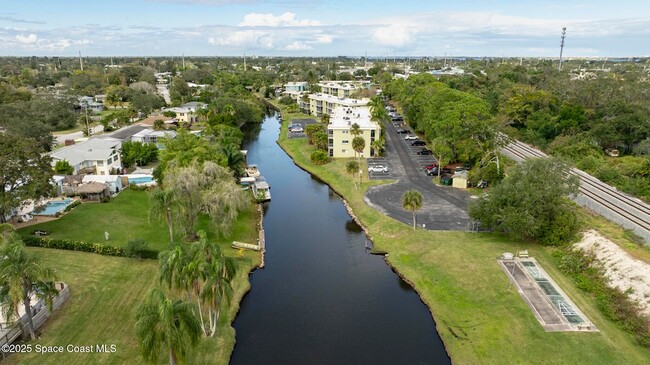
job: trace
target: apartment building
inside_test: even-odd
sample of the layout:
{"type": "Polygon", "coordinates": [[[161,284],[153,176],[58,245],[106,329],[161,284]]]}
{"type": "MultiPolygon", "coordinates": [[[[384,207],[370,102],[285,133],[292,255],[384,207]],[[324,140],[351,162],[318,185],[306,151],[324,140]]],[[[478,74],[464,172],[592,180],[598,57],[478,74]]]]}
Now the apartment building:
{"type": "Polygon", "coordinates": [[[374,141],[380,137],[381,128],[379,124],[371,120],[370,110],[366,107],[350,108],[352,107],[336,107],[330,115],[330,123],[328,126],[328,146],[329,156],[334,158],[343,157],[355,157],[355,152],[352,146],[352,141],[355,136],[351,132],[353,124],[359,125],[359,136],[364,138],[366,144],[361,155],[363,157],[370,157],[374,156],[374,152],[371,146],[374,141]]]}

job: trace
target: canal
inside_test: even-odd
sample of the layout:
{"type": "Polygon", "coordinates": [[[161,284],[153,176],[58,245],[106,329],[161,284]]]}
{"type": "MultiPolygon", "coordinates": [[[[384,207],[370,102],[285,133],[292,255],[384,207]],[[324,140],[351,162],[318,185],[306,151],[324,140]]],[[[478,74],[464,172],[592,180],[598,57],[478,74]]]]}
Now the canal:
{"type": "Polygon", "coordinates": [[[234,323],[237,341],[230,364],[446,364],[450,361],[438,336],[431,314],[411,287],[399,278],[379,256],[369,254],[370,243],[364,233],[347,212],[340,197],[326,185],[296,166],[277,144],[280,122],[274,117],[267,117],[259,130],[247,138],[248,162],[257,164],[271,186],[272,201],[265,206],[266,253],[265,268],[254,272],[251,277],[251,290],[242,302],[240,311],[234,323]]]}

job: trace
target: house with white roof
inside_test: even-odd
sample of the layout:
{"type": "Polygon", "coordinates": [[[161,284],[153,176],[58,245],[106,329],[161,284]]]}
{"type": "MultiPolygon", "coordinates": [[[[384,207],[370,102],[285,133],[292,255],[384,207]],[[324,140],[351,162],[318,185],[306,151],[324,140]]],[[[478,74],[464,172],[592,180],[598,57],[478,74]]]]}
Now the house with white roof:
{"type": "Polygon", "coordinates": [[[355,157],[355,152],[352,146],[352,141],[356,135],[351,134],[352,126],[356,123],[359,127],[359,136],[364,138],[365,142],[365,146],[361,156],[364,157],[373,157],[375,153],[371,146],[374,141],[380,137],[381,127],[378,123],[371,120],[371,116],[369,108],[365,107],[354,108],[348,107],[336,107],[330,115],[330,123],[327,127],[328,131],[328,155],[335,158],[340,157],[355,157]]]}
{"type": "Polygon", "coordinates": [[[55,166],[56,162],[66,160],[73,168],[73,175],[84,174],[109,175],[112,169],[122,169],[120,153],[121,149],[121,141],[114,138],[91,138],[86,141],[68,146],[49,153],[52,158],[52,166],[55,166]]]}
{"type": "Polygon", "coordinates": [[[200,102],[188,102],[178,107],[166,108],[163,109],[163,112],[170,111],[176,113],[176,117],[175,118],[178,122],[191,124],[198,121],[198,110],[207,107],[207,104],[200,102]]]}
{"type": "Polygon", "coordinates": [[[321,89],[321,93],[343,98],[347,98],[351,96],[354,91],[365,88],[369,88],[371,83],[370,81],[323,81],[318,84],[321,89]]]}
{"type": "Polygon", "coordinates": [[[157,148],[161,148],[160,140],[163,138],[169,138],[173,139],[178,135],[174,130],[155,131],[152,129],[147,128],[142,130],[131,137],[131,141],[145,143],[151,143],[156,144],[157,148]]]}

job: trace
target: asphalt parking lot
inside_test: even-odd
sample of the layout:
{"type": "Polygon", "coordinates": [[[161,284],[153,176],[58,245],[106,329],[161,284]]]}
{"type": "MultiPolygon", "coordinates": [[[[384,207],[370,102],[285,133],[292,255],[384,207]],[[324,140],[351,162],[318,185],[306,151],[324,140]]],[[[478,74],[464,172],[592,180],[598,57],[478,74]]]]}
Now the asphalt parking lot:
{"type": "Polygon", "coordinates": [[[368,164],[386,164],[389,168],[390,177],[384,177],[370,172],[370,179],[396,179],[396,183],[372,187],[367,192],[365,198],[367,203],[383,213],[407,224],[412,224],[412,213],[403,209],[401,203],[401,197],[404,192],[411,189],[417,189],[423,196],[423,205],[421,210],[415,213],[418,226],[433,230],[467,230],[472,226],[467,211],[468,202],[471,198],[467,192],[452,187],[435,185],[432,181],[432,177],[425,175],[424,166],[437,162],[432,155],[420,155],[416,153],[426,146],[411,146],[411,141],[403,138],[408,134],[397,134],[397,128],[411,129],[400,122],[396,123],[386,123],[386,157],[379,159],[368,159],[368,164]]]}
{"type": "Polygon", "coordinates": [[[384,166],[388,167],[388,172],[376,172],[370,171],[368,172],[370,180],[383,180],[392,179],[393,174],[392,173],[392,168],[387,159],[383,157],[375,157],[367,159],[367,164],[369,168],[375,166],[384,166]]]}
{"type": "MultiPolygon", "coordinates": [[[[303,129],[304,130],[305,130],[307,125],[319,123],[314,119],[294,119],[289,123],[292,124],[300,124],[303,129]]],[[[306,138],[306,134],[304,132],[300,133],[298,133],[287,131],[287,134],[288,138],[306,138]]]]}

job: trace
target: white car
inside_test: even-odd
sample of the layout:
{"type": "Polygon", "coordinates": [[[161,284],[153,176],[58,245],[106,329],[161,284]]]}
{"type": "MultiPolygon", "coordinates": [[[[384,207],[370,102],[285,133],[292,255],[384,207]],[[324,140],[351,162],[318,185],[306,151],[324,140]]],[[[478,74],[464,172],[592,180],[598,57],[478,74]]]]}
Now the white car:
{"type": "Polygon", "coordinates": [[[417,140],[420,138],[414,135],[407,135],[403,138],[406,140],[417,140]]]}
{"type": "Polygon", "coordinates": [[[387,166],[379,165],[373,165],[375,166],[370,166],[368,169],[369,172],[382,173],[386,173],[388,172],[388,168],[387,166]]]}
{"type": "Polygon", "coordinates": [[[303,133],[304,131],[302,127],[298,126],[299,127],[294,127],[289,129],[290,132],[295,133],[303,133]]]}

